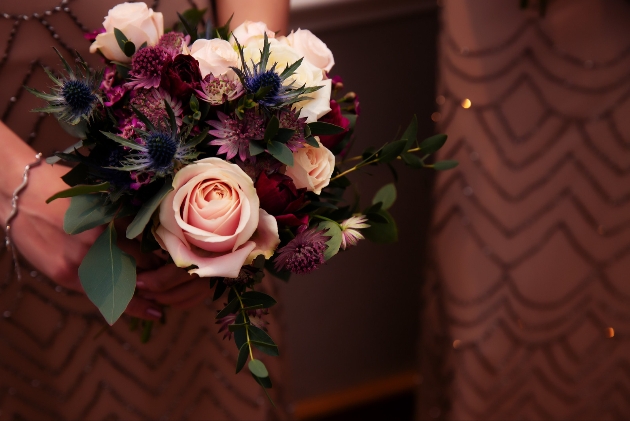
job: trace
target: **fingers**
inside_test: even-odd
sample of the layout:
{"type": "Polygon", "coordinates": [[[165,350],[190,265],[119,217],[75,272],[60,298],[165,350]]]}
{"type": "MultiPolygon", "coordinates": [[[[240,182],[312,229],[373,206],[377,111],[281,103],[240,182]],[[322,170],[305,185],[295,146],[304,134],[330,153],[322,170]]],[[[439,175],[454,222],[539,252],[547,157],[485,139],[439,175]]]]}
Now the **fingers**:
{"type": "Polygon", "coordinates": [[[198,278],[198,275],[190,275],[183,269],[179,268],[173,264],[167,264],[156,270],[152,270],[141,273],[138,274],[137,282],[137,286],[139,290],[158,292],[164,292],[184,283],[198,278]]]}
{"type": "Polygon", "coordinates": [[[135,296],[134,296],[126,308],[125,313],[133,317],[141,318],[145,320],[158,321],[162,318],[162,310],[159,306],[152,302],[148,300],[135,296]]]}
{"type": "Polygon", "coordinates": [[[165,305],[169,305],[178,308],[188,308],[200,303],[210,296],[213,292],[210,287],[207,279],[202,279],[193,280],[180,285],[165,292],[139,292],[142,297],[159,303],[165,305]]]}

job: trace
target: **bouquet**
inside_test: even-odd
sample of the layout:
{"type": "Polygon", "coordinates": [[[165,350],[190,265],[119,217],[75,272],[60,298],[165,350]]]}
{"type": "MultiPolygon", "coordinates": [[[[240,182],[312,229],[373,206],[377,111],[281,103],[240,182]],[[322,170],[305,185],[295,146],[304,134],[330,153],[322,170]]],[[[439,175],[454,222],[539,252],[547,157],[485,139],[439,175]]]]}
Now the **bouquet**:
{"type": "Polygon", "coordinates": [[[397,196],[393,182],[381,187],[369,206],[362,208],[358,190],[351,200],[345,192],[352,184],[347,175],[364,167],[401,161],[413,168],[449,169],[458,164],[452,160],[426,164],[427,157],[443,145],[447,136],[437,135],[418,143],[416,117],[397,140],[365,151],[359,157],[347,158],[360,108],[356,93],[342,94],[342,79],[329,76],[335,59],[326,45],[308,30],[298,30],[285,37],[278,37],[261,22],[245,22],[230,33],[228,24],[218,28],[203,20],[204,10],[191,9],[180,16],[180,24],[165,34],[162,15],[154,12],[143,3],[124,3],[111,9],[101,30],[87,36],[94,40],[89,51],[102,55],[106,63],[102,70],[92,70],[78,53],[73,66],[59,53],[64,70],[60,74],[45,69],[53,84],[51,93],[28,89],[49,104],[38,111],[54,114],[61,125],[80,140],[70,148],[46,160],[52,164],[62,159],[75,165],[62,179],[71,187],[48,199],[72,198],[63,224],[66,232],[73,235],[99,226],[106,226],[79,266],[79,278],[87,295],[110,325],[120,318],[136,289],[136,261],[118,247],[114,220],[129,218],[125,237],[141,241],[143,251],[165,250],[176,265],[207,279],[217,301],[226,295],[226,306],[215,316],[239,349],[236,373],[247,364],[253,378],[265,388],[271,387],[268,370],[255,354],[278,355],[278,348],[259,321],[277,301],[257,288],[268,272],[286,281],[291,274],[307,274],[364,238],[380,242],[396,241],[396,224],[388,210],[397,196]]]}

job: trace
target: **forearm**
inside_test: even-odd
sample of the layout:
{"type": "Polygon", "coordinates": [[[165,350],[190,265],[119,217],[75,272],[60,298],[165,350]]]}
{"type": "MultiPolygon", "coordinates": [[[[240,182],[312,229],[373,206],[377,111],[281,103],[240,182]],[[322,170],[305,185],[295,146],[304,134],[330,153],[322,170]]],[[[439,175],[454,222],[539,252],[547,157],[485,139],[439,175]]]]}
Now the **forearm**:
{"type": "Polygon", "coordinates": [[[286,33],[288,25],[289,11],[289,0],[217,0],[217,7],[218,23],[221,24],[229,19],[232,14],[234,15],[231,25],[232,29],[247,20],[254,21],[264,21],[271,31],[279,31],[281,35],[286,33]]]}

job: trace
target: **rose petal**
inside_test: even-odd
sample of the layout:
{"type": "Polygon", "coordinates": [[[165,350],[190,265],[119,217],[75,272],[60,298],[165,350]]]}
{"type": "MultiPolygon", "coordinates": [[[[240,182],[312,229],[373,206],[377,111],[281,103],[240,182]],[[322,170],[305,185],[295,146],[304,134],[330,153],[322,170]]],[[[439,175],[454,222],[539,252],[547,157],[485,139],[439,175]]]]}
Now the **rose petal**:
{"type": "Polygon", "coordinates": [[[251,241],[254,241],[256,245],[246,261],[246,264],[251,264],[258,255],[264,255],[266,259],[270,259],[280,242],[277,223],[275,218],[262,209],[259,209],[259,224],[255,233],[251,238],[251,241]]]}

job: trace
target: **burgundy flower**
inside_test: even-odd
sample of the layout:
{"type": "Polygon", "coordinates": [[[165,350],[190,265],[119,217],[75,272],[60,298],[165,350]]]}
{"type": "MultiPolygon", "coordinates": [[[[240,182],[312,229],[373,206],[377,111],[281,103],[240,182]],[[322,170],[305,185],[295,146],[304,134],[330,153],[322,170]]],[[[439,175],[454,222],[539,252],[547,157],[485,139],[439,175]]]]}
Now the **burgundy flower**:
{"type": "Polygon", "coordinates": [[[322,117],[320,121],[336,125],[344,128],[345,130],[341,133],[333,135],[320,136],[320,140],[323,145],[329,149],[333,148],[343,140],[348,132],[350,127],[350,121],[341,114],[341,107],[335,100],[331,99],[330,102],[331,111],[322,117]]]}
{"type": "Polygon", "coordinates": [[[255,184],[258,196],[260,200],[260,207],[277,218],[278,223],[288,226],[300,226],[308,223],[308,215],[294,215],[305,204],[305,195],[306,189],[297,189],[294,184],[291,178],[285,175],[276,173],[268,175],[263,171],[259,176],[255,184]]]}
{"type": "Polygon", "coordinates": [[[281,248],[277,251],[277,256],[275,259],[275,270],[286,270],[298,274],[304,274],[309,273],[325,262],[324,253],[327,247],[326,243],[329,239],[325,232],[314,229],[309,229],[301,232],[285,246],[281,248]]]}
{"type": "Polygon", "coordinates": [[[184,55],[180,54],[174,58],[172,62],[167,63],[163,68],[160,86],[176,98],[187,102],[191,94],[196,90],[201,88],[200,83],[202,79],[199,67],[198,61],[190,55],[184,55]]]}

